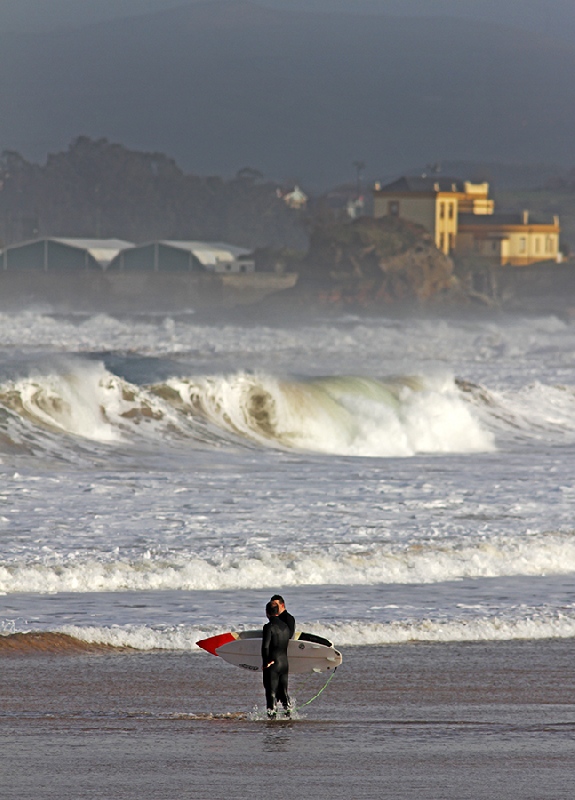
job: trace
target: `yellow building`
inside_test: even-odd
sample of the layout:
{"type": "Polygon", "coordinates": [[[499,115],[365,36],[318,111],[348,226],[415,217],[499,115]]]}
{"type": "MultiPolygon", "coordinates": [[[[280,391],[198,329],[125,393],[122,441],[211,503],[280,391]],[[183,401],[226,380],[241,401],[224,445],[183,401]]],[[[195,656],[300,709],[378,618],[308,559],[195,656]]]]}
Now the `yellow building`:
{"type": "Polygon", "coordinates": [[[542,222],[531,219],[528,211],[514,214],[495,214],[487,218],[472,214],[460,214],[458,223],[457,254],[472,254],[486,257],[502,265],[508,264],[518,266],[523,266],[540,261],[561,260],[559,245],[560,226],[558,217],[554,216],[551,222],[542,222]]]}
{"type": "Polygon", "coordinates": [[[374,217],[395,216],[420,224],[433,235],[437,248],[446,254],[462,254],[471,253],[488,258],[500,264],[525,265],[539,261],[559,260],[559,221],[556,216],[551,223],[531,220],[528,213],[499,215],[494,213],[494,201],[489,198],[489,184],[435,176],[423,177],[404,177],[385,186],[376,184],[374,191],[374,217]]]}
{"type": "Polygon", "coordinates": [[[423,225],[433,236],[436,245],[445,255],[455,251],[458,228],[458,216],[460,212],[486,215],[493,213],[493,201],[488,198],[488,183],[475,184],[457,179],[431,176],[433,177],[403,177],[396,181],[383,187],[376,184],[374,192],[374,217],[395,216],[423,225]]]}

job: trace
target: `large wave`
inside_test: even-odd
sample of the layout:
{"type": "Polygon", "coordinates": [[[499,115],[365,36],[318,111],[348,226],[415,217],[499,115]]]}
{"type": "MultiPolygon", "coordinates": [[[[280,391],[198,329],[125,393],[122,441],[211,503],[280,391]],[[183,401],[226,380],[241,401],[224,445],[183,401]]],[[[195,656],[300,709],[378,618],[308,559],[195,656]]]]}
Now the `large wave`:
{"type": "Polygon", "coordinates": [[[493,435],[483,428],[452,379],[399,377],[382,380],[348,376],[308,379],[282,379],[266,374],[240,373],[192,378],[177,378],[145,387],[136,386],[109,372],[99,363],[72,362],[64,368],[44,375],[38,374],[0,385],[0,446],[31,451],[54,448],[58,433],[110,446],[144,437],[156,442],[187,439],[196,443],[242,445],[352,456],[408,456],[420,453],[475,452],[493,449],[493,435]]]}
{"type": "Polygon", "coordinates": [[[493,448],[493,438],[480,424],[462,399],[451,378],[442,379],[403,377],[380,380],[350,376],[328,377],[298,380],[274,378],[268,375],[239,373],[234,375],[182,380],[173,379],[167,383],[177,394],[186,408],[206,418],[220,429],[260,444],[323,453],[354,456],[409,456],[419,453],[471,452],[486,451],[493,448]]]}
{"type": "Polygon", "coordinates": [[[205,447],[218,446],[267,448],[344,456],[407,457],[422,453],[432,454],[489,452],[506,441],[562,443],[573,440],[575,432],[575,392],[572,387],[535,384],[518,389],[495,390],[448,376],[401,376],[380,379],[354,376],[299,378],[244,372],[193,377],[176,376],[160,383],[138,386],[110,372],[99,362],[72,360],[55,368],[0,384],[0,451],[51,454],[61,458],[72,458],[90,443],[109,448],[145,440],[154,447],[177,443],[205,447]]]}

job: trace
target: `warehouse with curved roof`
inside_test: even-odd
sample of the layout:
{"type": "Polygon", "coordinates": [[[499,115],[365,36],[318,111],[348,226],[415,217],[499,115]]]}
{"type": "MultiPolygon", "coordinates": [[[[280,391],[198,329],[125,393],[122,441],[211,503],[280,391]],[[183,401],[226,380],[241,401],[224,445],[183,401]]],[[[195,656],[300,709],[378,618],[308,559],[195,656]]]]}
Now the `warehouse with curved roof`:
{"type": "Polygon", "coordinates": [[[58,271],[76,271],[95,269],[105,270],[119,253],[134,247],[134,243],[118,239],[90,239],[50,237],[11,245],[2,250],[1,264],[5,271],[23,270],[58,271]]]}
{"type": "Polygon", "coordinates": [[[170,272],[174,271],[193,272],[231,273],[254,272],[255,264],[248,249],[217,242],[163,240],[135,246],[120,252],[110,265],[110,270],[170,272]]]}

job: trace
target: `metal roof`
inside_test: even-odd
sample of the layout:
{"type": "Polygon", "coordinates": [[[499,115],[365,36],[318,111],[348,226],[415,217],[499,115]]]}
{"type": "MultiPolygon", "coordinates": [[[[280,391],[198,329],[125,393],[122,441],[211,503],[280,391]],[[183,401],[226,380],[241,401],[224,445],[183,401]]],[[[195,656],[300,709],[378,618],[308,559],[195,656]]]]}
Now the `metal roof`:
{"type": "Polygon", "coordinates": [[[104,270],[123,251],[157,245],[162,245],[191,253],[204,268],[216,267],[220,264],[228,264],[244,256],[252,254],[252,250],[220,242],[165,240],[150,242],[140,245],[122,239],[87,239],[63,237],[45,237],[8,246],[4,250],[15,249],[45,242],[53,242],[85,252],[89,253],[104,270]]]}
{"type": "Polygon", "coordinates": [[[203,266],[214,266],[221,262],[229,262],[234,261],[241,256],[248,255],[251,251],[247,249],[219,242],[187,241],[163,240],[158,243],[160,244],[190,252],[198,259],[203,266]]]}
{"type": "Polygon", "coordinates": [[[88,252],[101,266],[105,267],[123,250],[135,247],[134,243],[118,239],[86,239],[55,237],[48,237],[48,241],[52,241],[88,252]]]}
{"type": "Polygon", "coordinates": [[[117,239],[86,239],[62,237],[44,237],[36,239],[20,242],[9,245],[0,250],[0,252],[8,251],[40,244],[44,242],[52,242],[77,249],[90,254],[101,267],[106,268],[113,259],[123,250],[132,248],[135,246],[133,242],[117,239]]]}

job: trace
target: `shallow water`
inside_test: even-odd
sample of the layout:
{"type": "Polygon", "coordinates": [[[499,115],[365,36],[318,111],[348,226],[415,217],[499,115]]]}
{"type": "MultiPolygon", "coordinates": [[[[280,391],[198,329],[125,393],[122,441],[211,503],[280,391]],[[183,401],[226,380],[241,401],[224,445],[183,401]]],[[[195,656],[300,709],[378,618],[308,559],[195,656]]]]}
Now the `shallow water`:
{"type": "MultiPolygon", "coordinates": [[[[265,721],[261,678],[200,654],[144,654],[5,656],[2,660],[0,729],[3,757],[3,785],[10,800],[40,797],[68,800],[99,798],[225,798],[269,791],[282,800],[313,792],[318,798],[357,799],[433,797],[484,800],[506,797],[567,799],[573,794],[575,718],[572,639],[563,641],[404,645],[372,648],[355,647],[344,653],[344,663],[324,692],[289,721],[265,721]]],[[[298,704],[308,701],[325,682],[321,676],[292,678],[290,689],[298,704]]]]}

